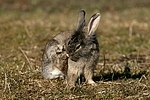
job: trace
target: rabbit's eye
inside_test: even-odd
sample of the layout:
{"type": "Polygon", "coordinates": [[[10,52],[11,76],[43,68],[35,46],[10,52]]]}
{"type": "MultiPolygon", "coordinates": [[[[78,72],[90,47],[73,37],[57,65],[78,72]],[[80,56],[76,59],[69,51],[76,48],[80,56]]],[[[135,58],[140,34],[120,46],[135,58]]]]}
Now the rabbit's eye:
{"type": "Polygon", "coordinates": [[[77,44],[76,48],[76,52],[77,51],[81,49],[81,44],[77,44]]]}

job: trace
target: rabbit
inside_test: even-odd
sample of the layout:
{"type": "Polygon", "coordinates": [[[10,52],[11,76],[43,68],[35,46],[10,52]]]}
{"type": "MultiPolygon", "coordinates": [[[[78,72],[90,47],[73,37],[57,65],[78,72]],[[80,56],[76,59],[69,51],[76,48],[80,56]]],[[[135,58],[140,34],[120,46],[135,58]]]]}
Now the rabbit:
{"type": "Polygon", "coordinates": [[[94,70],[98,62],[100,53],[98,40],[97,40],[95,32],[98,27],[100,19],[101,18],[100,13],[96,13],[91,17],[89,22],[87,26],[85,26],[85,21],[84,17],[80,18],[79,21],[78,25],[77,30],[75,30],[74,34],[67,40],[65,45],[67,54],[68,54],[68,63],[67,80],[67,84],[74,87],[77,79],[80,75],[84,75],[85,78],[87,83],[92,85],[96,85],[92,78],[94,73],[94,70]]]}
{"type": "MultiPolygon", "coordinates": [[[[44,77],[48,79],[63,78],[63,79],[67,76],[68,66],[68,59],[69,57],[66,51],[66,47],[65,46],[66,42],[76,31],[81,30],[82,30],[84,26],[85,26],[85,21],[86,20],[83,20],[85,15],[85,11],[83,10],[82,9],[79,13],[78,18],[77,25],[75,30],[67,31],[57,34],[55,37],[48,41],[45,47],[42,58],[42,67],[41,72],[44,77]],[[84,22],[82,22],[80,21],[84,21],[84,22]],[[82,29],[80,29],[81,27],[82,29]],[[80,24],[81,23],[83,24],[80,24]],[[80,26],[81,25],[83,26],[80,26]]],[[[80,34],[79,36],[81,36],[80,34]]]]}

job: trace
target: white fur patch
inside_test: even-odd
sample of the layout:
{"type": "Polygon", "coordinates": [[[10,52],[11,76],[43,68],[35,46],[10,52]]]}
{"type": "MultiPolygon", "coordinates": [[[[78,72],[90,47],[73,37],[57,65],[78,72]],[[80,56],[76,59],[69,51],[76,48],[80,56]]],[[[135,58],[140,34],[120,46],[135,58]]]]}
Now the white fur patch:
{"type": "Polygon", "coordinates": [[[50,73],[55,76],[62,74],[62,73],[59,69],[56,68],[50,73]]]}
{"type": "Polygon", "coordinates": [[[52,69],[51,66],[47,65],[43,71],[42,69],[42,73],[44,77],[50,79],[54,79],[60,77],[60,78],[64,78],[64,74],[57,68],[52,69]]]}

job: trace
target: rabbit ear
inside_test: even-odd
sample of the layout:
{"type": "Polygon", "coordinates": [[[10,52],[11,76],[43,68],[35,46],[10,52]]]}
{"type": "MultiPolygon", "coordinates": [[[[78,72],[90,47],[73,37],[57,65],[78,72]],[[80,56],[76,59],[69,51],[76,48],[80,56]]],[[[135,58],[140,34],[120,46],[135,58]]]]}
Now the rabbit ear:
{"type": "Polygon", "coordinates": [[[85,25],[85,16],[86,12],[84,10],[80,10],[82,11],[79,11],[78,17],[77,28],[76,26],[76,31],[82,31],[85,25]]]}
{"type": "Polygon", "coordinates": [[[89,22],[88,25],[88,35],[94,34],[94,33],[96,30],[99,24],[100,18],[100,16],[101,18],[100,13],[97,13],[95,14],[91,17],[89,22]]]}

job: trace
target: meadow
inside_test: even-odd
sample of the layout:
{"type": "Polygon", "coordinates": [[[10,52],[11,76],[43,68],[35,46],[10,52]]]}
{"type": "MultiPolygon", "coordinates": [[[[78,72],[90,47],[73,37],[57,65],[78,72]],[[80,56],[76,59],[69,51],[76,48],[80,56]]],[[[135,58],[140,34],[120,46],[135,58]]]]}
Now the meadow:
{"type": "Polygon", "coordinates": [[[116,0],[112,1],[108,0],[92,0],[87,2],[87,0],[40,0],[0,0],[0,100],[27,100],[25,99],[35,100],[39,99],[40,100],[66,100],[70,99],[75,100],[141,100],[150,100],[150,5],[150,0],[125,0],[127,1],[116,0]],[[80,9],[84,9],[87,13],[86,19],[88,20],[92,14],[97,12],[101,13],[101,19],[97,32],[98,39],[100,46],[100,59],[96,69],[94,72],[94,81],[99,85],[95,86],[88,85],[83,82],[80,84],[77,83],[76,89],[68,90],[63,80],[59,79],[49,80],[43,78],[40,72],[41,68],[41,61],[43,50],[47,41],[57,34],[63,31],[72,30],[76,26],[77,14],[80,9]]]}

